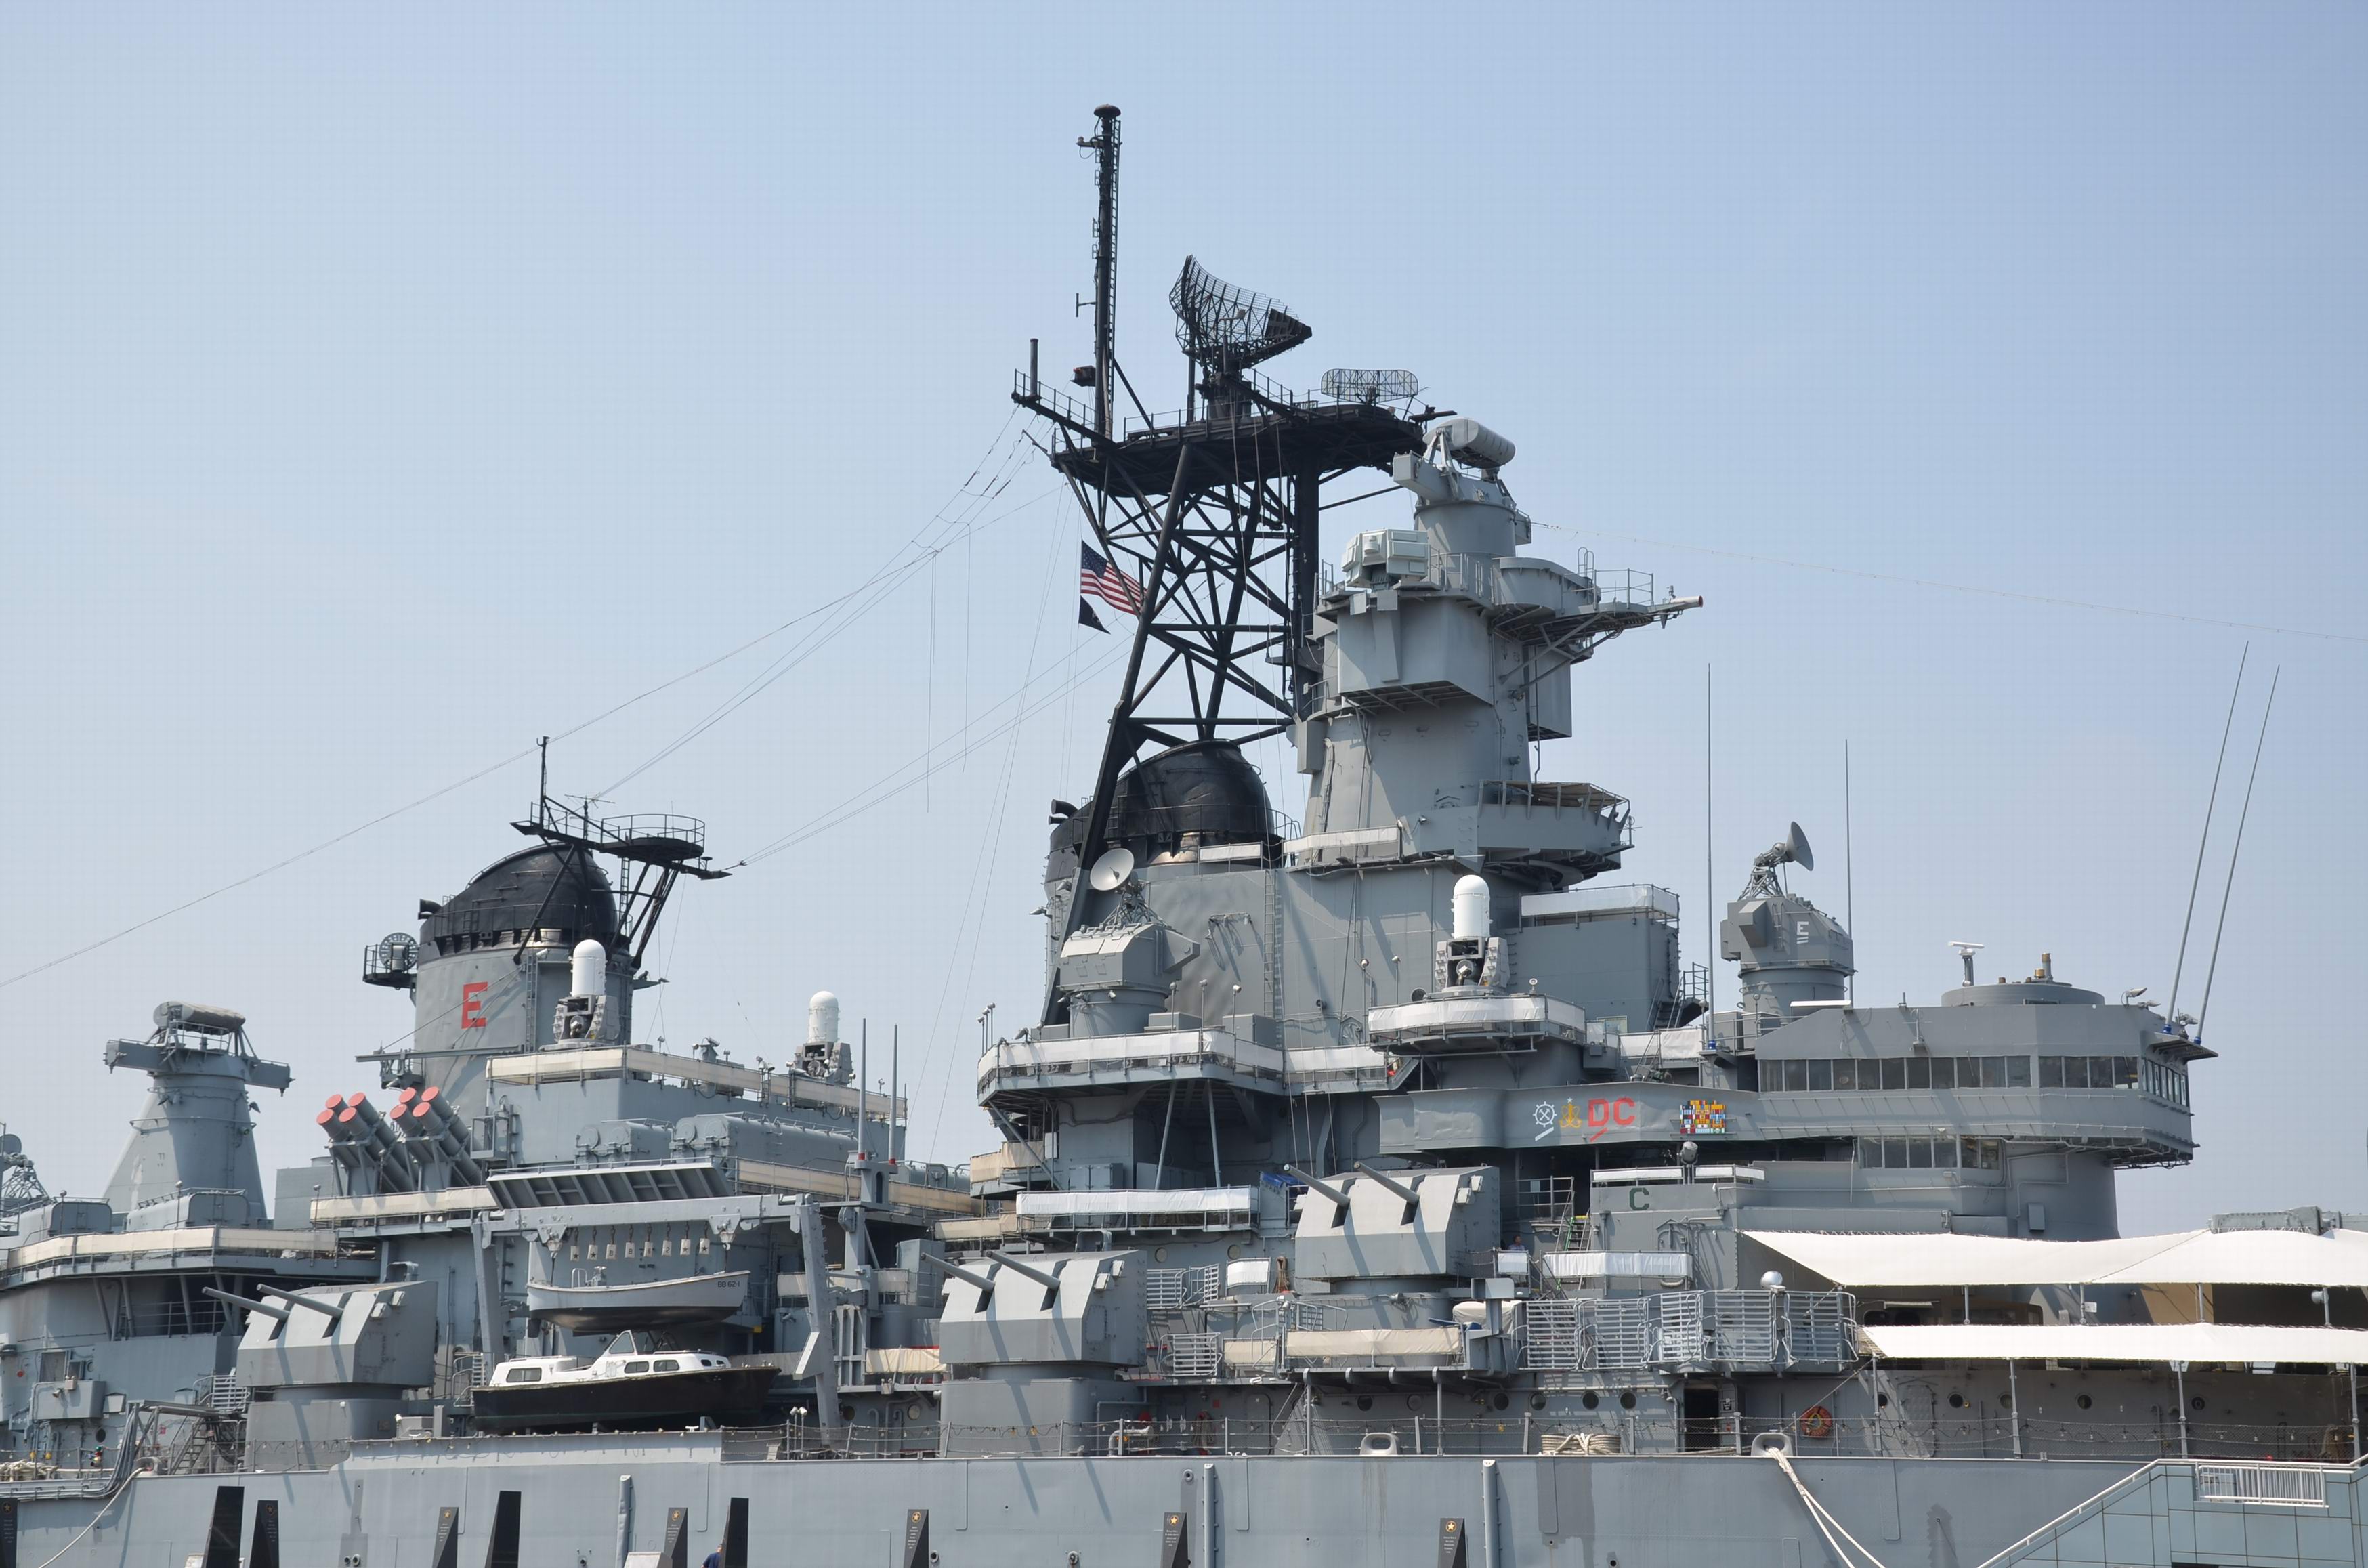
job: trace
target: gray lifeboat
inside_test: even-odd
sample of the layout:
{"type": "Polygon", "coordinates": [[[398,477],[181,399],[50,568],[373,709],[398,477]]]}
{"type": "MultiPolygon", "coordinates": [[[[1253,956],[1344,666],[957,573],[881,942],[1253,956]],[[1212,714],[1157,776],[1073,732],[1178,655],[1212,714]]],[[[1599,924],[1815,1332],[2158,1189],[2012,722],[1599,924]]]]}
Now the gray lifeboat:
{"type": "Polygon", "coordinates": [[[746,1299],[749,1275],[744,1270],[611,1284],[596,1274],[590,1281],[564,1284],[529,1280],[528,1309],[532,1319],[579,1333],[712,1324],[724,1322],[740,1312],[746,1299]]]}

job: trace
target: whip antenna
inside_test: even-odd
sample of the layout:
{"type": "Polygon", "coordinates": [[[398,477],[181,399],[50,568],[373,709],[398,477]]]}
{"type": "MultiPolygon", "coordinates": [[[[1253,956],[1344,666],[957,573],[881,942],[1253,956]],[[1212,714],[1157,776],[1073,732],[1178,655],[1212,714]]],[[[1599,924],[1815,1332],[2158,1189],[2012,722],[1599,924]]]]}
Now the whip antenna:
{"type": "Polygon", "coordinates": [[[2226,752],[2249,648],[2248,642],[2240,654],[2240,665],[2224,727],[2224,733],[2207,806],[2207,812],[2191,885],[2191,895],[2184,920],[2172,987],[2165,1016],[2167,1022],[2175,1027],[2178,1016],[2176,1006],[2186,949],[2212,821],[2216,803],[2216,793],[2225,763],[2226,752]]]}
{"type": "Polygon", "coordinates": [[[2265,705],[2256,748],[2232,851],[2210,960],[2208,964],[2203,996],[2200,1006],[2195,1037],[2199,1045],[2202,1040],[2226,913],[2255,781],[2282,667],[2273,671],[2272,685],[2265,705]]]}

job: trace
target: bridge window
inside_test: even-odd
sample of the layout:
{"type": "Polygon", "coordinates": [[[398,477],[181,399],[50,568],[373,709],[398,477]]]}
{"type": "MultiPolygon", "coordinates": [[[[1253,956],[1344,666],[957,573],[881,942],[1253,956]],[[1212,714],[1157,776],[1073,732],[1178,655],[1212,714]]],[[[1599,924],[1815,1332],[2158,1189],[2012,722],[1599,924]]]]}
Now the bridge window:
{"type": "MultiPolygon", "coordinates": [[[[1937,1089],[2020,1088],[2032,1086],[2032,1059],[2027,1056],[1993,1056],[1793,1059],[1763,1062],[1763,1082],[1770,1091],[1809,1092],[1864,1092],[1937,1089]]],[[[2059,1086],[2047,1074],[2066,1072],[2065,1062],[2076,1062],[2085,1083],[2094,1074],[2096,1086],[2133,1084],[2135,1058],[2099,1058],[2091,1069],[2085,1059],[2043,1058],[2041,1086],[2059,1086]]]]}
{"type": "Polygon", "coordinates": [[[543,1369],[537,1367],[514,1368],[508,1372],[505,1380],[506,1384],[528,1384],[540,1382],[543,1376],[543,1369]]]}
{"type": "Polygon", "coordinates": [[[2135,1056],[2067,1056],[2040,1058],[2040,1086],[2081,1089],[2138,1087],[2141,1081],[2141,1059],[2135,1056]]]}
{"type": "Polygon", "coordinates": [[[2183,1109],[2189,1106],[2188,1076],[2183,1069],[2148,1058],[2140,1059],[2142,1084],[2146,1094],[2183,1109]]]}
{"type": "Polygon", "coordinates": [[[1866,1138],[1859,1140],[1859,1162],[1863,1169],[1999,1169],[2002,1150],[1998,1140],[1941,1136],[1938,1137],[1866,1138]]]}

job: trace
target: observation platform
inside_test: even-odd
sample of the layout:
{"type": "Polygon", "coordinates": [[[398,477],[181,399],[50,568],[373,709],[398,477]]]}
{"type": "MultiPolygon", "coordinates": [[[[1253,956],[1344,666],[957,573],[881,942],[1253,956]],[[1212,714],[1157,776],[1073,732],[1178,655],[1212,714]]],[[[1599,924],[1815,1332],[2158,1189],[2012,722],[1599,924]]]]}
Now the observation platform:
{"type": "Polygon", "coordinates": [[[1016,373],[1012,400],[1060,425],[1077,440],[1052,453],[1053,467],[1080,484],[1121,495],[1157,498],[1180,488],[1188,493],[1249,480],[1368,468],[1387,471],[1395,454],[1421,449],[1421,427],[1387,406],[1358,400],[1342,401],[1295,393],[1254,375],[1249,377],[1253,407],[1240,414],[1184,420],[1181,413],[1127,420],[1106,448],[1096,440],[1091,408],[1022,371],[1016,373]],[[1189,446],[1180,474],[1178,460],[1189,446]]]}
{"type": "Polygon", "coordinates": [[[1382,1052],[1365,1046],[1289,1047],[1261,1041],[1224,1027],[1201,1027],[1126,1034],[1069,1038],[1047,1031],[1031,1040],[999,1041],[979,1057],[976,1082],[982,1103],[994,1095],[1165,1084],[1198,1080],[1229,1085],[1244,1091],[1290,1095],[1372,1091],[1389,1086],[1390,1068],[1382,1052]]]}

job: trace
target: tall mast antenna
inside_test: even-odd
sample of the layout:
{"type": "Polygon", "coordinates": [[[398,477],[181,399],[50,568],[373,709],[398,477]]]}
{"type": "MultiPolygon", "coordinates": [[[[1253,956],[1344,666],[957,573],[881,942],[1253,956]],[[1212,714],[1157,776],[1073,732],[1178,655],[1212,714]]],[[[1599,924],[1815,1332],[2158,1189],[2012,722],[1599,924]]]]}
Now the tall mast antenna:
{"type": "Polygon", "coordinates": [[[1705,1000],[1708,1043],[1714,1053],[1716,1047],[1716,965],[1720,961],[1713,834],[1713,666],[1705,664],[1705,855],[1706,921],[1711,926],[1705,969],[1705,1000]]]}
{"type": "MultiPolygon", "coordinates": [[[[1846,919],[1854,946],[1856,932],[1854,911],[1854,858],[1852,838],[1850,743],[1846,737],[1844,746],[1846,919]]],[[[1855,959],[1853,945],[1853,971],[1846,983],[1846,997],[1854,1004],[1855,959]]]]}
{"type": "Polygon", "coordinates": [[[2266,699],[2253,759],[2233,844],[2215,933],[2198,1015],[2195,1037],[2198,1045],[2202,1043],[2225,923],[2255,781],[2282,669],[2273,670],[2272,683],[2266,699]]]}
{"type": "Polygon", "coordinates": [[[2185,915],[2170,994],[2166,1009],[2166,1022],[2176,1028],[2178,1016],[2176,1005],[2183,971],[2184,956],[2190,935],[2210,828],[2216,807],[2216,794],[2225,766],[2226,754],[2250,645],[2248,642],[2240,654],[2239,667],[2231,698],[2207,804],[2207,812],[2192,880],[2190,900],[2185,915]]]}
{"type": "Polygon", "coordinates": [[[1079,139],[1079,144],[1096,153],[1098,201],[1095,237],[1094,353],[1095,357],[1095,433],[1106,441],[1111,435],[1114,370],[1114,314],[1115,232],[1121,141],[1119,108],[1106,104],[1094,110],[1099,128],[1094,136],[1079,139]]]}

